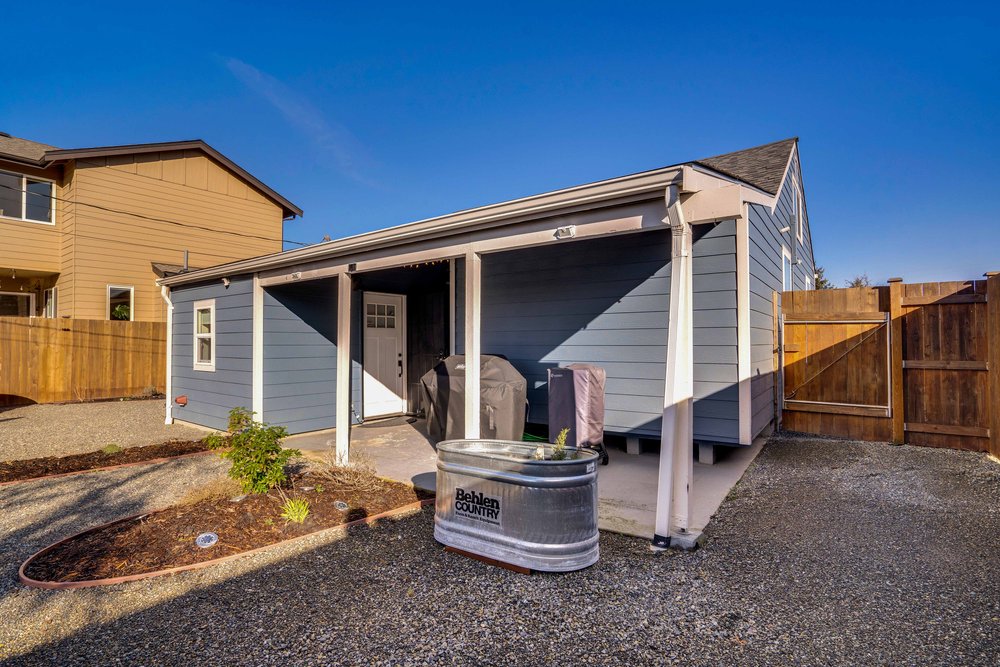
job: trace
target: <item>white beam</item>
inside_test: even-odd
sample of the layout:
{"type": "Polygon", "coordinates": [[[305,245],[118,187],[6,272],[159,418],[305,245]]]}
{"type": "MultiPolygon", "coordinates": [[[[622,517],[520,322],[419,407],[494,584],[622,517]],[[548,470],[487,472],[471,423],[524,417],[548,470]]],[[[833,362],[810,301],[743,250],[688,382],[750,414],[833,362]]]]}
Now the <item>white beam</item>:
{"type": "Polygon", "coordinates": [[[693,476],[693,321],[692,258],[692,230],[684,215],[677,187],[671,186],[667,191],[667,213],[672,232],[671,272],[668,339],[664,398],[662,418],[658,489],[653,544],[653,548],[665,548],[690,536],[688,532],[690,511],[689,502],[690,488],[693,476]]]}
{"type": "MultiPolygon", "coordinates": [[[[739,441],[741,445],[752,445],[752,394],[751,389],[752,355],[750,315],[750,288],[749,223],[748,216],[744,215],[736,220],[736,258],[737,292],[737,329],[738,357],[739,441]]],[[[744,209],[748,208],[748,204],[744,204],[744,209]]]]}
{"type": "Polygon", "coordinates": [[[252,409],[255,414],[255,420],[265,422],[263,406],[263,359],[264,295],[264,290],[258,273],[253,275],[252,316],[252,409]]]}
{"type": "Polygon", "coordinates": [[[481,255],[470,250],[465,254],[465,278],[464,289],[465,304],[464,343],[465,365],[465,438],[481,438],[480,423],[480,381],[481,369],[480,365],[481,347],[481,255]]]}
{"type": "Polygon", "coordinates": [[[350,274],[342,273],[337,277],[337,354],[336,403],[335,458],[337,465],[346,465],[349,460],[351,421],[351,309],[352,279],[350,274]]]}

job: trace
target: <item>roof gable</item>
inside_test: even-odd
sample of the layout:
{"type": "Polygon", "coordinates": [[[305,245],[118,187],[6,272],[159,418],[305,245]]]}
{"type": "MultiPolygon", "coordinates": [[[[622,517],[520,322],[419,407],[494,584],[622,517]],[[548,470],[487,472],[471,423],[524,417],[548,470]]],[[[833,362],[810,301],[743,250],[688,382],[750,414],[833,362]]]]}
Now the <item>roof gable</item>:
{"type": "Polygon", "coordinates": [[[113,156],[141,154],[168,151],[197,150],[204,153],[247,182],[282,208],[284,217],[301,216],[304,211],[271,188],[233,161],[200,139],[181,141],[152,143],[73,149],[62,149],[0,133],[0,156],[42,167],[71,160],[113,156]]]}
{"type": "Polygon", "coordinates": [[[695,162],[723,174],[742,181],[759,188],[773,195],[778,193],[793,151],[798,140],[796,137],[755,147],[699,160],[695,162]]]}

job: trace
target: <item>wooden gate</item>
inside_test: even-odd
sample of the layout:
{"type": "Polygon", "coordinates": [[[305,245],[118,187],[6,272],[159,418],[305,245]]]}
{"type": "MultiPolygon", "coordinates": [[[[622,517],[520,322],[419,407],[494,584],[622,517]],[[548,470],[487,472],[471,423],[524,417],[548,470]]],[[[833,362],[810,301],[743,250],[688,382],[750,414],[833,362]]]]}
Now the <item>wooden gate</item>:
{"type": "Polygon", "coordinates": [[[777,397],[782,407],[782,427],[789,430],[919,445],[985,451],[1000,456],[1000,374],[1000,276],[991,276],[988,281],[905,284],[895,280],[887,287],[843,289],[783,293],[779,348],[782,372],[777,397]]]}
{"type": "Polygon", "coordinates": [[[836,435],[867,440],[888,440],[891,436],[890,325],[881,292],[876,288],[851,288],[853,289],[787,292],[782,295],[782,352],[783,427],[789,430],[836,435]]]}

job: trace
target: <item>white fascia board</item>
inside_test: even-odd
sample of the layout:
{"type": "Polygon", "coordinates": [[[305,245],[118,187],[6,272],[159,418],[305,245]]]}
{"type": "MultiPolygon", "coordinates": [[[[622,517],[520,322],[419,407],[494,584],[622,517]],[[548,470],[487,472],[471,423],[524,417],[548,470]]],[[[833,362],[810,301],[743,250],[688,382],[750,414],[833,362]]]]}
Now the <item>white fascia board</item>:
{"type": "Polygon", "coordinates": [[[482,254],[542,245],[571,243],[576,241],[664,228],[662,194],[655,199],[628,203],[614,208],[583,211],[484,230],[472,231],[444,238],[437,238],[394,247],[361,252],[345,257],[314,261],[262,272],[261,283],[265,286],[323,278],[347,272],[358,273],[463,257],[469,250],[482,254]],[[558,238],[557,231],[572,226],[574,234],[572,238],[558,238]]]}

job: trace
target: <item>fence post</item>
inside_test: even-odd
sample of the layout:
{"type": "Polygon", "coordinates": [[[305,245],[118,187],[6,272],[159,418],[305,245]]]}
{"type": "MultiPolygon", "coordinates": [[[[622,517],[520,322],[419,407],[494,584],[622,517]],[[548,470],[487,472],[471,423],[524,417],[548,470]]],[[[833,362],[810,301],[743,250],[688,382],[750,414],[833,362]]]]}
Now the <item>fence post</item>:
{"type": "Polygon", "coordinates": [[[987,280],[987,318],[986,322],[988,371],[989,400],[987,404],[990,412],[989,420],[989,451],[992,456],[1000,458],[1000,272],[991,272],[986,274],[987,280]]]}
{"type": "Polygon", "coordinates": [[[779,302],[780,298],[779,292],[775,290],[772,294],[773,347],[773,383],[774,431],[780,431],[782,418],[781,407],[781,384],[783,373],[783,368],[781,364],[780,345],[780,318],[781,314],[779,302]]]}
{"type": "Polygon", "coordinates": [[[891,369],[890,388],[892,412],[892,443],[897,444],[905,444],[905,399],[904,395],[905,387],[903,372],[903,336],[902,301],[903,285],[902,278],[889,278],[891,328],[890,333],[891,369]]]}

